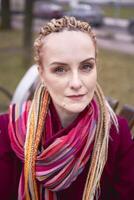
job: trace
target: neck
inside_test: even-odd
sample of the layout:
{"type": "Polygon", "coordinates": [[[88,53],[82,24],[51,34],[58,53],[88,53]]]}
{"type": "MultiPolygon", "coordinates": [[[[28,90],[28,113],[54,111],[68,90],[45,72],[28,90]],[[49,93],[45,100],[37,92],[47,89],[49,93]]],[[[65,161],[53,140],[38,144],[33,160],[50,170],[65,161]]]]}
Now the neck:
{"type": "Polygon", "coordinates": [[[63,113],[61,117],[59,113],[59,115],[62,125],[64,128],[68,126],[77,118],[78,114],[78,113],[71,114],[73,113],[69,114],[71,115],[65,113],[64,114],[63,113]]]}
{"type": "Polygon", "coordinates": [[[75,113],[69,112],[65,110],[61,109],[55,105],[55,107],[59,116],[62,126],[65,128],[71,124],[77,117],[79,113],[75,113]]]}

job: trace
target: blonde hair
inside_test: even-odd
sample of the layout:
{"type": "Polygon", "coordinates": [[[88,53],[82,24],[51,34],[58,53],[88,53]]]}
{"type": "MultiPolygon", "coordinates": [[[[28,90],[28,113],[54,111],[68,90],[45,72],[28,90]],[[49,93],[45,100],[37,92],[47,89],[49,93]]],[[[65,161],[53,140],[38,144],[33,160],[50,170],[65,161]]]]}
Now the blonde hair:
{"type": "MultiPolygon", "coordinates": [[[[100,181],[103,171],[105,165],[107,160],[108,151],[109,133],[110,128],[112,121],[114,121],[116,125],[117,122],[116,117],[112,110],[111,111],[107,104],[103,93],[99,85],[98,84],[96,85],[95,96],[99,111],[99,117],[96,129],[94,144],[90,165],[86,180],[85,186],[84,188],[82,200],[88,200],[99,199],[100,192],[100,181]]],[[[70,31],[73,30],[80,31],[84,32],[88,34],[92,40],[95,47],[95,52],[97,56],[97,52],[96,37],[90,26],[87,22],[84,22],[77,20],[73,17],[64,17],[60,19],[54,19],[49,22],[43,27],[41,29],[38,37],[35,41],[34,45],[35,51],[35,60],[38,65],[40,65],[40,59],[41,61],[40,54],[41,48],[44,43],[44,37],[54,32],[60,32],[66,30],[70,31]]],[[[33,148],[34,150],[33,159],[32,161],[33,171],[35,167],[36,155],[38,144],[38,143],[37,143],[36,147],[33,148]]],[[[30,142],[29,141],[33,138],[30,133],[28,140],[27,141],[27,146],[26,150],[28,157],[30,154],[30,149],[33,147],[29,147],[30,142]]],[[[25,172],[27,180],[28,180],[28,173],[27,169],[29,169],[29,163],[27,158],[26,156],[25,172]]],[[[38,142],[39,142],[41,137],[42,132],[42,128],[38,131],[37,142],[38,142]]],[[[35,195],[37,194],[36,181],[34,177],[34,172],[33,174],[33,178],[35,186],[35,195]]],[[[44,119],[40,114],[39,118],[43,121],[40,123],[44,125],[44,119]]],[[[41,98],[36,98],[36,96],[34,97],[33,106],[35,102],[37,103],[36,99],[41,100],[41,98]]],[[[41,106],[44,111],[46,114],[46,106],[41,106]]],[[[32,117],[29,114],[29,123],[31,119],[32,121],[32,117]]],[[[42,92],[38,96],[43,97],[42,92]]],[[[48,102],[42,100],[42,101],[44,104],[48,102]]],[[[40,113],[42,114],[41,111],[43,110],[39,109],[40,113]]],[[[37,106],[37,105],[33,107],[33,108],[37,106]]],[[[35,133],[33,130],[33,134],[35,133]]],[[[32,122],[31,125],[33,125],[32,122]]]]}
{"type": "Polygon", "coordinates": [[[34,43],[34,50],[35,54],[34,59],[38,66],[39,64],[40,66],[40,54],[41,48],[43,44],[44,37],[54,32],[60,32],[64,30],[72,31],[71,30],[77,31],[81,31],[87,33],[91,38],[93,42],[95,49],[95,54],[97,57],[97,47],[96,36],[94,32],[92,30],[91,25],[86,22],[77,20],[75,17],[69,17],[65,16],[59,19],[53,19],[42,27],[40,30],[39,36],[37,38],[34,43]]]}

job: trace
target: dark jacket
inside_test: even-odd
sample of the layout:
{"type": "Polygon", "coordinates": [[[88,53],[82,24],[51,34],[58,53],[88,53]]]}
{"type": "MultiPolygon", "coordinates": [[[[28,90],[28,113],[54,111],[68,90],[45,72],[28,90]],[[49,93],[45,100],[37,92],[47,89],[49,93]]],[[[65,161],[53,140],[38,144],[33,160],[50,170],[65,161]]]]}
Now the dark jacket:
{"type": "MultiPolygon", "coordinates": [[[[119,133],[117,133],[115,127],[112,125],[110,132],[109,145],[108,159],[104,169],[103,174],[101,180],[101,193],[100,200],[134,200],[134,143],[132,139],[131,140],[131,135],[129,129],[125,120],[118,117],[119,123],[119,133]]],[[[11,148],[9,139],[8,134],[8,114],[0,115],[0,200],[16,200],[17,198],[19,180],[22,166],[21,162],[14,153],[11,148]]],[[[78,200],[82,200],[82,196],[89,167],[90,160],[86,165],[84,170],[78,177],[76,181],[72,183],[70,187],[65,190],[58,192],[58,200],[71,200],[75,199],[78,200]]]]}

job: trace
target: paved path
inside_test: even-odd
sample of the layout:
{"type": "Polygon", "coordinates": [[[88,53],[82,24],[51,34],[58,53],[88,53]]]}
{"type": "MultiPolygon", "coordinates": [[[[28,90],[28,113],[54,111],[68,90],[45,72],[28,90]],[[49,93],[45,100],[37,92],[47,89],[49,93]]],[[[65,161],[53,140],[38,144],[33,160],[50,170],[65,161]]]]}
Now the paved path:
{"type": "Polygon", "coordinates": [[[113,27],[117,26],[115,27],[126,28],[128,26],[129,22],[127,19],[119,19],[115,18],[105,17],[104,22],[105,25],[110,26],[115,26],[113,27]]]}
{"type": "Polygon", "coordinates": [[[106,39],[98,38],[98,46],[105,49],[113,50],[119,52],[126,53],[124,54],[134,55],[134,43],[125,43],[127,42],[123,43],[122,41],[110,40],[106,39]]]}
{"type": "Polygon", "coordinates": [[[117,30],[114,26],[114,28],[105,26],[106,27],[104,27],[100,29],[95,29],[96,34],[98,39],[98,45],[103,48],[120,52],[132,55],[134,55],[134,36],[130,35],[127,31],[127,29],[121,30],[118,28],[117,30]]]}

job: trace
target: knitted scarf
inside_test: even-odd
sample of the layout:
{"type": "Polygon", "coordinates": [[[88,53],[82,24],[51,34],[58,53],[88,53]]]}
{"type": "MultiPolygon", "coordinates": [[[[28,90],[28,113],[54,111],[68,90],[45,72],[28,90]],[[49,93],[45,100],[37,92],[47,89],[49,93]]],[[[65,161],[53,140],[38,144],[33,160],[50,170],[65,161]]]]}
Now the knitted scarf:
{"type": "Polygon", "coordinates": [[[17,156],[21,159],[24,164],[20,179],[18,195],[18,200],[57,200],[56,192],[69,187],[72,182],[76,180],[79,174],[83,171],[84,167],[91,156],[92,148],[94,141],[94,149],[92,155],[92,160],[83,195],[83,199],[93,199],[97,188],[99,187],[99,181],[107,158],[108,144],[108,135],[111,121],[109,107],[104,105],[101,105],[104,109],[107,120],[103,124],[102,122],[104,113],[102,113],[99,103],[99,94],[94,97],[90,104],[82,113],[76,126],[69,130],[68,133],[58,137],[49,145],[45,146],[46,141],[45,140],[46,136],[51,137],[50,133],[45,128],[51,120],[51,113],[49,107],[50,98],[48,93],[44,87],[40,86],[35,93],[32,103],[26,102],[22,105],[11,105],[10,108],[9,134],[12,147],[17,156]],[[103,130],[103,134],[101,134],[103,130]]]}

